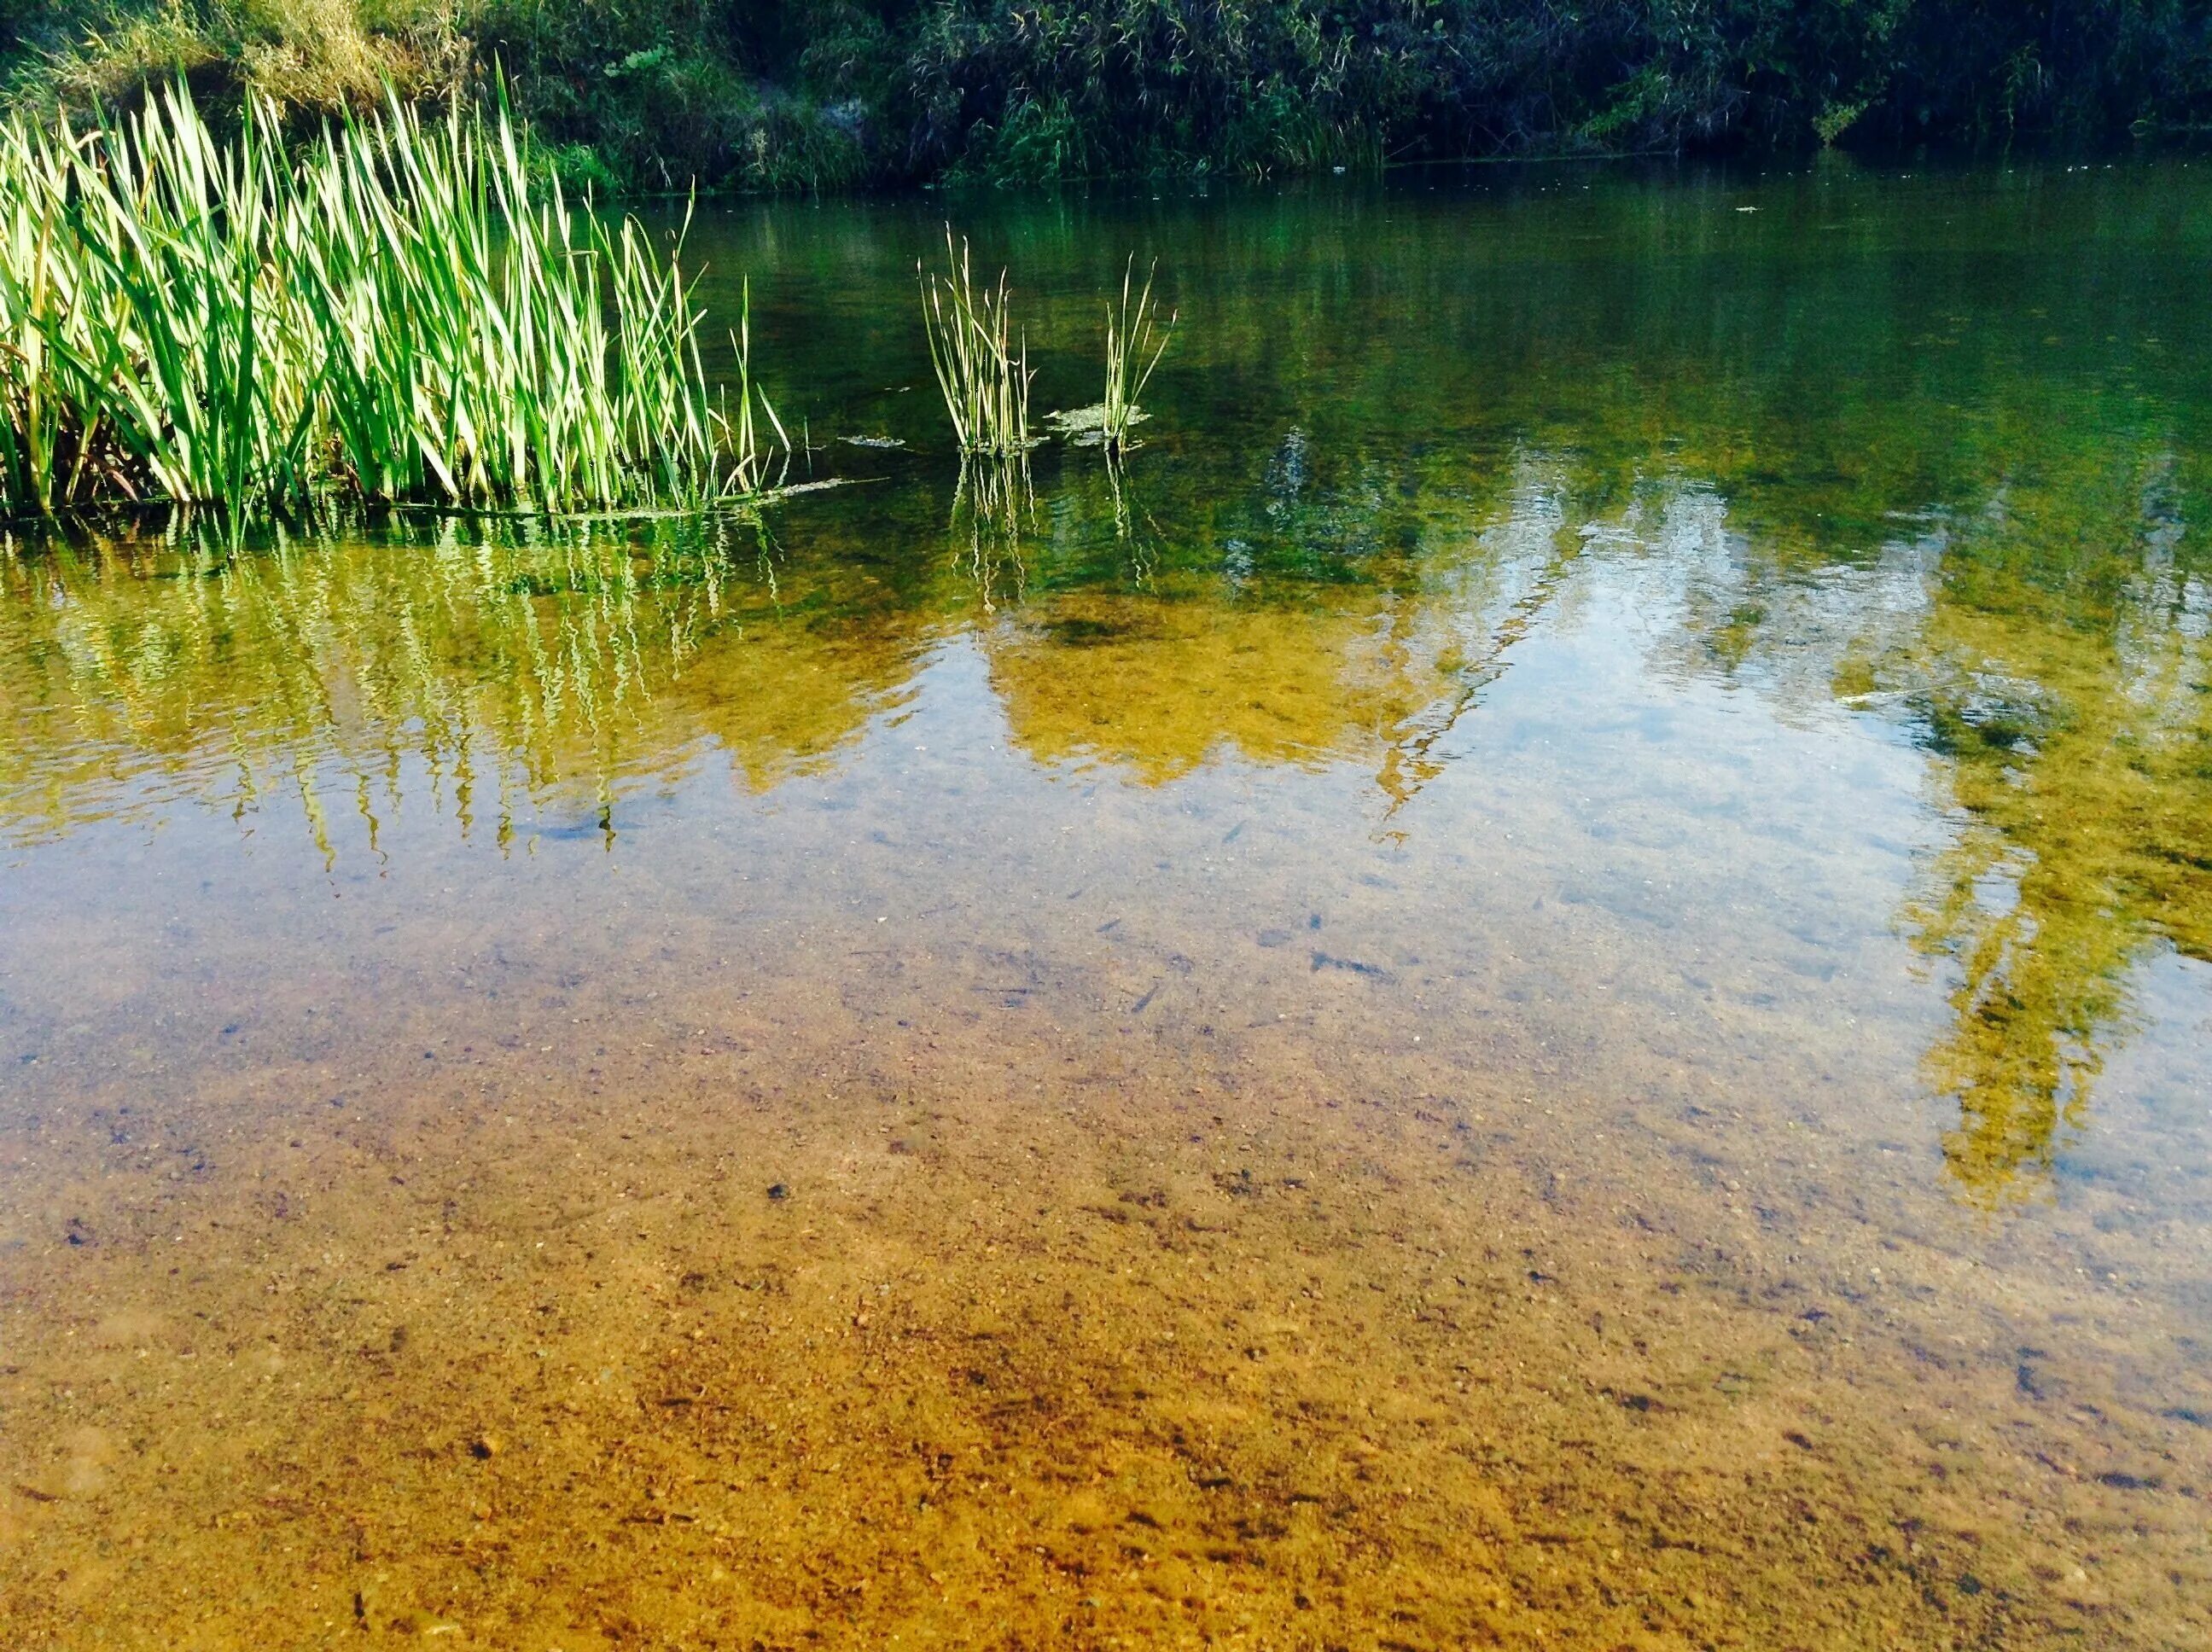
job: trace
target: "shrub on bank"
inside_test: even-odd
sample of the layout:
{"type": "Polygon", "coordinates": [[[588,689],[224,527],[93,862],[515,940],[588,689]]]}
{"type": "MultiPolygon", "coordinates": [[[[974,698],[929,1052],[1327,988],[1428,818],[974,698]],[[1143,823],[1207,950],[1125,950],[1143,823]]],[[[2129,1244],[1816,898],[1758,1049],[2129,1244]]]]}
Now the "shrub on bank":
{"type": "Polygon", "coordinates": [[[2056,137],[2075,142],[2212,123],[2212,9],[2194,0],[1079,0],[1060,6],[1033,0],[0,0],[0,46],[17,92],[88,105],[184,68],[206,101],[260,92],[295,112],[363,106],[385,81],[416,95],[461,86],[499,62],[555,164],[574,175],[643,188],[816,188],[958,174],[1002,180],[1134,173],[1272,173],[1413,157],[1936,142],[1986,144],[2056,137]]]}

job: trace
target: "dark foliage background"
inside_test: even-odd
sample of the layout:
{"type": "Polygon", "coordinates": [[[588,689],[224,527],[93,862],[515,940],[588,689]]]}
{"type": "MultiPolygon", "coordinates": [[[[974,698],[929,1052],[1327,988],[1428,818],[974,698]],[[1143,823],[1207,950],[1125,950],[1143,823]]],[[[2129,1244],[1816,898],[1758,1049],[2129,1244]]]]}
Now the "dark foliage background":
{"type": "Polygon", "coordinates": [[[1324,165],[1474,155],[2014,143],[2089,142],[2212,125],[2212,0],[0,0],[0,46],[17,97],[126,98],[144,77],[180,66],[217,92],[256,84],[304,112],[372,99],[386,79],[418,94],[465,88],[502,64],[557,167],[633,187],[817,186],[954,175],[1010,180],[1133,173],[1277,173],[1324,165]]]}

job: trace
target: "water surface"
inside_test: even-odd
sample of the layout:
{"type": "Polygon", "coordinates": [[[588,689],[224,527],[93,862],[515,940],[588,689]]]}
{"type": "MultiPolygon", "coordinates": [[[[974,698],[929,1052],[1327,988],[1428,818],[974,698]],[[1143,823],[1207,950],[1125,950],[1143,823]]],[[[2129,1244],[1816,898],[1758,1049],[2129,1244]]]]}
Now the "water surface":
{"type": "Polygon", "coordinates": [[[848,482],[744,519],[536,521],[425,515],[263,535],[242,555],[190,522],[15,536],[0,569],[0,1612],[11,1646],[288,1647],[423,1635],[489,1646],[2197,1647],[2212,1628],[2212,606],[2208,174],[2182,161],[1936,173],[1452,171],[1369,185],[731,209],[694,228],[718,326],[750,275],[757,343],[808,473],[848,482]],[[1128,462],[1046,448],[1006,510],[959,482],[927,375],[912,273],[948,216],[1015,276],[1046,408],[1092,400],[1099,306],[1133,252],[1182,315],[1128,462]]]}

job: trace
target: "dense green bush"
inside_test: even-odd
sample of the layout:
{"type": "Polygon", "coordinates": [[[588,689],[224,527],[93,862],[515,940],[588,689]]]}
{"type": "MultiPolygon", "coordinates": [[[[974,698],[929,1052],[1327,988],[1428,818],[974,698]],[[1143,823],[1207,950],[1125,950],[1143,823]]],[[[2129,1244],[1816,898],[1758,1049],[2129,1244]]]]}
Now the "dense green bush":
{"type": "Polygon", "coordinates": [[[1808,144],[1850,134],[1863,141],[2003,141],[2024,135],[2099,138],[2144,125],[2196,125],[2212,111],[2212,8],[2177,0],[1104,0],[1059,9],[1027,0],[950,0],[923,11],[913,59],[921,154],[926,161],[1004,175],[1096,170],[1291,167],[1364,156],[1808,144]]]}
{"type": "Polygon", "coordinates": [[[458,85],[502,62],[556,163],[580,175],[636,186],[815,187],[952,174],[1003,179],[1208,170],[1245,174],[1424,156],[1940,142],[2084,141],[2212,122],[2212,6],[2198,0],[0,0],[0,44],[17,90],[121,97],[149,70],[185,63],[203,88],[252,84],[303,109],[358,100],[383,76],[422,91],[458,85]]]}

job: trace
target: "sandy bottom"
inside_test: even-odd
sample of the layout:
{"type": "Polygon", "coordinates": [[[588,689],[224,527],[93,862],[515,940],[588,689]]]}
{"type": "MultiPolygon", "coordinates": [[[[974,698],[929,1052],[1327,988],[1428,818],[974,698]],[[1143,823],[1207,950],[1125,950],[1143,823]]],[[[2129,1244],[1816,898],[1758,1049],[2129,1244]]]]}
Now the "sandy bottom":
{"type": "Polygon", "coordinates": [[[1610,1087],[1509,1040],[1427,1057],[1383,1016],[1358,1048],[1308,1028],[1065,1029],[994,991],[980,963],[978,1005],[929,1018],[895,981],[661,997],[619,1020],[588,990],[543,999],[586,1043],[549,1051],[512,1027],[458,1045],[387,1009],[384,1046],[336,1096],[309,1071],[269,1070],[142,1127],[122,1102],[9,1133],[0,1408],[0,1606],[14,1646],[276,1647],[431,1637],[495,1647],[883,1645],[1413,1647],[2197,1646],[2212,1637],[2212,1387],[2173,1315],[2118,1269],[2157,1267],[2160,1236],[2107,1236],[2103,1278],[2073,1265],[2081,1232],[1908,1218],[1925,1169],[1891,1145],[1839,1139],[1779,1103],[1707,1108],[1610,1087]]]}
{"type": "Polygon", "coordinates": [[[1531,649],[1410,802],[1354,762],[1209,761],[1165,780],[1024,756],[1012,711],[1060,680],[980,646],[950,646],[838,761],[763,793],[708,744],[690,767],[528,838],[459,837],[436,776],[395,759],[373,836],[332,814],[329,850],[288,811],[161,802],[9,852],[0,905],[0,1643],[14,1648],[261,1649],[415,1639],[504,1649],[982,1647],[2203,1649],[2212,1635],[2212,1157],[2204,967],[2146,943],[2127,975],[2130,1029],[2022,1163],[1971,1181],[1947,1156],[1960,1108],[1929,1092],[1923,1063],[1954,1030],[1949,979],[1910,952],[1894,915],[1931,850],[1923,756],[1876,726],[1778,715],[1698,683],[1654,689],[1625,602],[1531,649]]]}

